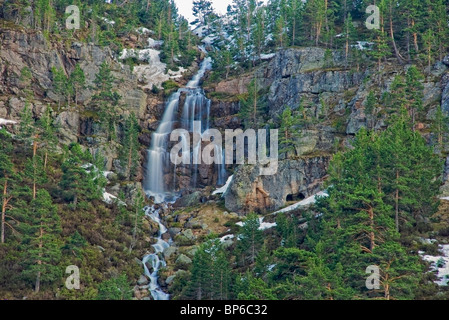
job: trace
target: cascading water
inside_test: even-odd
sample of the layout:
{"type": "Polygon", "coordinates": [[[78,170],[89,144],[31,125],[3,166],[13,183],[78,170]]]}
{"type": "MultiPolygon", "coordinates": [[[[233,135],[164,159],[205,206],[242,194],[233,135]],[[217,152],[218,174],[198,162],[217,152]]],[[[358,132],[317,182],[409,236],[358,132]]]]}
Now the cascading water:
{"type": "MultiPolygon", "coordinates": [[[[159,203],[176,200],[175,185],[169,190],[170,181],[176,181],[176,177],[175,166],[170,163],[169,139],[175,123],[181,96],[185,92],[185,99],[181,116],[179,120],[181,126],[190,132],[194,132],[200,135],[209,128],[210,105],[210,101],[204,94],[203,89],[199,87],[199,82],[207,70],[211,68],[211,58],[204,59],[198,72],[187,84],[185,88],[180,89],[171,95],[167,102],[162,119],[159,126],[152,136],[152,141],[150,149],[148,151],[148,160],[146,177],[145,182],[145,190],[148,196],[154,197],[154,202],[159,203]],[[195,121],[201,121],[201,127],[194,127],[195,121]],[[166,179],[165,174],[173,174],[173,179],[166,179]]],[[[223,184],[226,180],[226,173],[224,165],[224,160],[221,164],[217,165],[218,177],[217,184],[223,184]]],[[[196,188],[196,180],[197,164],[192,167],[192,186],[196,188]]],[[[193,154],[197,155],[201,146],[201,140],[198,144],[193,146],[193,154]]],[[[223,151],[220,146],[214,151],[223,157],[223,151]]]]}
{"type": "MultiPolygon", "coordinates": [[[[144,188],[147,195],[154,198],[154,202],[160,206],[149,206],[144,209],[147,216],[159,225],[159,229],[155,244],[153,244],[154,252],[143,257],[144,273],[150,279],[149,290],[154,300],[169,300],[169,295],[162,291],[158,283],[158,272],[161,267],[165,267],[166,263],[163,257],[163,253],[171,244],[173,240],[164,241],[161,236],[168,231],[162,223],[159,215],[161,206],[166,208],[165,202],[170,202],[176,200],[176,167],[170,163],[169,139],[175,123],[181,96],[185,92],[185,99],[181,116],[179,120],[180,126],[189,131],[201,135],[209,128],[210,106],[210,101],[205,95],[203,89],[199,87],[200,81],[207,70],[211,68],[211,58],[205,58],[202,63],[198,72],[187,84],[185,88],[180,89],[169,97],[159,126],[152,136],[151,146],[148,152],[148,160],[144,188]],[[173,178],[166,180],[166,174],[173,173],[173,178]],[[174,182],[173,187],[170,191],[170,181],[174,182]],[[147,266],[151,266],[151,271],[147,266]]],[[[224,161],[224,152],[221,146],[216,146],[214,152],[222,156],[223,160],[221,164],[217,164],[218,174],[217,184],[224,184],[226,180],[226,173],[224,161]]],[[[192,186],[196,187],[197,165],[192,165],[192,186]]],[[[201,147],[201,140],[193,148],[192,157],[199,154],[201,147]]]]}
{"type": "Polygon", "coordinates": [[[158,224],[159,228],[158,235],[156,239],[158,241],[152,245],[155,251],[154,253],[145,255],[142,260],[144,267],[144,272],[146,276],[150,279],[149,289],[152,296],[154,300],[169,300],[169,295],[162,291],[158,283],[158,272],[161,266],[165,268],[166,263],[162,256],[163,251],[169,247],[171,242],[171,239],[167,242],[162,239],[162,235],[167,231],[166,227],[163,225],[160,219],[159,212],[160,209],[155,209],[153,205],[145,208],[145,214],[158,224]],[[147,262],[150,262],[153,270],[151,273],[147,266],[147,262]]]}

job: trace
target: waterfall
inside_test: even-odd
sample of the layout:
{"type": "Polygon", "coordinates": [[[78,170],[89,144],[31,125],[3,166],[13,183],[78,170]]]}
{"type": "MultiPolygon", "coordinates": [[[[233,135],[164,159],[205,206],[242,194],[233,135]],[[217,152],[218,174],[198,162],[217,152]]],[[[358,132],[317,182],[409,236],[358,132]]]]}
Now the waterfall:
{"type": "MultiPolygon", "coordinates": [[[[176,166],[170,162],[170,135],[177,121],[181,127],[200,137],[210,126],[210,110],[211,102],[205,95],[203,89],[198,86],[207,70],[211,68],[211,58],[205,58],[201,64],[200,69],[187,84],[185,88],[181,88],[171,95],[166,103],[163,116],[158,128],[152,135],[151,145],[147,152],[148,156],[144,186],[146,194],[153,197],[155,204],[160,204],[166,208],[166,203],[176,201],[176,166]],[[180,119],[177,119],[181,96],[186,94],[180,119]],[[174,187],[170,188],[171,181],[174,187]]],[[[163,257],[163,253],[171,244],[173,240],[164,241],[161,236],[168,231],[162,223],[159,215],[160,209],[159,205],[145,207],[145,214],[159,225],[159,229],[155,245],[153,243],[154,253],[146,254],[142,260],[145,275],[149,278],[150,282],[148,287],[154,300],[169,300],[169,295],[162,291],[158,283],[158,272],[161,267],[165,267],[166,263],[163,257]]],[[[217,184],[223,184],[226,180],[226,173],[224,161],[224,152],[222,146],[216,146],[214,152],[222,157],[221,164],[216,164],[218,175],[217,184]]],[[[201,152],[201,138],[197,144],[192,146],[191,163],[196,163],[194,161],[201,152]]],[[[190,165],[192,176],[191,187],[196,188],[198,164],[190,165]]]]}
{"type": "MultiPolygon", "coordinates": [[[[167,101],[162,119],[158,128],[152,135],[152,141],[148,153],[147,172],[146,172],[144,188],[148,196],[154,197],[155,203],[161,203],[165,201],[172,201],[176,199],[175,185],[176,177],[176,167],[170,163],[170,155],[169,144],[170,134],[174,128],[175,121],[179,121],[181,127],[191,132],[194,132],[201,136],[209,128],[210,122],[210,108],[211,102],[205,95],[203,89],[198,86],[206,71],[211,68],[211,58],[207,57],[202,62],[199,70],[187,84],[185,88],[181,88],[171,95],[167,101]],[[180,119],[177,119],[178,109],[180,102],[181,94],[186,94],[180,119]],[[198,128],[194,127],[194,121],[200,121],[202,125],[198,128]],[[170,175],[174,178],[166,179],[166,174],[170,175]],[[173,187],[170,189],[171,181],[173,182],[173,187]]],[[[226,178],[226,174],[224,160],[222,164],[217,164],[218,174],[217,184],[224,184],[226,178]]],[[[191,187],[195,188],[197,180],[197,165],[192,165],[192,180],[191,187]]],[[[201,153],[201,141],[197,144],[192,146],[193,152],[192,158],[201,153]]],[[[214,150],[224,159],[224,155],[221,145],[214,150]]]]}
{"type": "Polygon", "coordinates": [[[161,255],[165,249],[169,247],[171,242],[171,239],[167,242],[162,239],[162,234],[168,232],[166,228],[162,223],[159,216],[159,209],[155,209],[154,206],[145,208],[145,215],[149,217],[158,224],[159,228],[158,235],[156,239],[158,241],[152,245],[155,251],[154,253],[145,255],[142,260],[145,275],[150,279],[149,289],[152,296],[154,300],[169,300],[169,295],[162,291],[158,283],[158,272],[161,267],[165,267],[166,263],[161,255]],[[147,266],[147,262],[150,262],[153,269],[151,273],[147,266]]]}

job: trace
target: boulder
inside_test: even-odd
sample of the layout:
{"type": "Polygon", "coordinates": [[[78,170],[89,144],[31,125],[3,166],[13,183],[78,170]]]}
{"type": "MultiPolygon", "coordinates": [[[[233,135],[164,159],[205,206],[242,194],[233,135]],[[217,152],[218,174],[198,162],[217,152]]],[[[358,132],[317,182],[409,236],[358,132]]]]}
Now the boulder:
{"type": "Polygon", "coordinates": [[[65,111],[60,113],[56,119],[56,122],[59,127],[59,131],[61,135],[61,139],[64,144],[69,144],[73,142],[78,142],[78,137],[80,126],[80,115],[76,112],[65,111]]]}
{"type": "Polygon", "coordinates": [[[187,256],[183,254],[180,254],[176,260],[175,263],[176,268],[181,269],[187,269],[192,262],[192,260],[187,256]]]}
{"type": "Polygon", "coordinates": [[[142,285],[147,285],[149,282],[146,276],[142,275],[141,275],[138,280],[137,283],[137,284],[141,286],[142,285]]]}
{"type": "Polygon", "coordinates": [[[226,208],[230,211],[234,211],[245,213],[254,211],[261,213],[277,210],[286,204],[287,200],[301,200],[319,191],[322,182],[326,175],[330,157],[326,156],[294,160],[283,160],[279,161],[278,169],[275,175],[259,175],[259,167],[256,165],[249,165],[239,166],[236,170],[231,183],[224,195],[226,208]]]}

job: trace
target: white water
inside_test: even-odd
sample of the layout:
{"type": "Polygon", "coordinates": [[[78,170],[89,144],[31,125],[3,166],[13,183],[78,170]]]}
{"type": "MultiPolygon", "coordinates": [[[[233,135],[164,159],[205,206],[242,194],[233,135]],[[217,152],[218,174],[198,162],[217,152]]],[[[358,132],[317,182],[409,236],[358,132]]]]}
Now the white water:
{"type": "Polygon", "coordinates": [[[163,251],[170,246],[171,239],[167,242],[162,239],[162,234],[166,233],[167,231],[166,227],[162,224],[159,214],[159,209],[155,209],[152,205],[151,207],[145,207],[145,214],[149,217],[159,225],[159,229],[156,243],[152,245],[154,249],[154,253],[145,255],[142,260],[144,267],[144,271],[145,275],[149,278],[150,282],[148,287],[152,296],[154,300],[169,300],[169,294],[163,292],[158,283],[158,272],[161,267],[165,267],[166,263],[162,256],[163,251]],[[152,271],[149,270],[147,266],[147,262],[150,262],[151,268],[152,266],[152,271]]]}
{"type": "MultiPolygon", "coordinates": [[[[199,72],[187,83],[186,88],[181,88],[170,96],[166,104],[163,116],[159,126],[152,136],[152,141],[149,149],[144,188],[147,195],[154,198],[156,204],[174,201],[177,197],[176,192],[176,167],[170,163],[169,137],[174,127],[175,121],[179,120],[182,127],[190,132],[195,132],[200,136],[209,128],[210,100],[205,97],[203,89],[199,87],[199,83],[207,70],[211,68],[211,58],[206,58],[202,63],[199,72]],[[186,96],[182,112],[181,119],[176,119],[181,95],[183,92],[186,96]],[[200,125],[194,126],[198,120],[200,125]]],[[[150,281],[148,287],[154,300],[169,300],[169,295],[160,288],[158,281],[158,272],[161,267],[165,267],[166,263],[163,257],[163,253],[170,245],[173,240],[163,241],[162,236],[168,229],[162,224],[159,214],[160,210],[153,205],[145,208],[145,214],[159,225],[159,229],[155,244],[153,244],[154,252],[143,257],[144,272],[150,281]]],[[[226,174],[224,162],[218,165],[218,184],[224,184],[226,174]]],[[[197,164],[191,167],[193,171],[191,186],[196,187],[197,164]]],[[[199,154],[201,150],[201,141],[193,147],[192,158],[199,154]]],[[[214,151],[224,157],[224,153],[221,147],[217,147],[214,151]]]]}
{"type": "MultiPolygon", "coordinates": [[[[177,198],[176,189],[176,168],[170,161],[169,139],[174,126],[175,122],[179,121],[182,127],[190,132],[196,132],[200,137],[209,127],[210,106],[211,102],[205,95],[203,89],[198,86],[206,71],[211,68],[211,58],[204,59],[199,70],[187,84],[185,88],[180,89],[171,95],[167,102],[162,119],[159,126],[152,136],[152,140],[148,155],[147,171],[145,182],[145,190],[148,196],[154,197],[155,203],[161,203],[167,201],[172,201],[177,198]],[[182,112],[180,119],[177,118],[180,96],[185,92],[185,99],[182,112]],[[194,128],[194,124],[198,121],[202,122],[200,126],[194,128]],[[166,175],[173,175],[169,180],[166,175]]],[[[224,160],[221,164],[217,164],[218,179],[216,184],[221,185],[225,183],[226,175],[224,160]]],[[[192,163],[196,163],[195,159],[201,152],[201,139],[192,149],[192,163]]],[[[191,165],[192,174],[191,187],[196,188],[197,176],[197,165],[191,165]]],[[[224,152],[220,146],[214,150],[224,158],[224,152]]]]}

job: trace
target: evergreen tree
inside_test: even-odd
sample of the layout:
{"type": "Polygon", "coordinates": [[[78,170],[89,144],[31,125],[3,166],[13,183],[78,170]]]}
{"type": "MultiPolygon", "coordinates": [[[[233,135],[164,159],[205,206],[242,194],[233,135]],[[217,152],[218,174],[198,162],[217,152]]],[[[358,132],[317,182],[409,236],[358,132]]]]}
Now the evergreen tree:
{"type": "Polygon", "coordinates": [[[78,99],[80,91],[84,89],[86,85],[85,75],[84,72],[79,65],[78,63],[75,67],[74,71],[71,73],[70,77],[70,81],[69,81],[73,87],[74,91],[75,108],[76,107],[78,107],[78,99]]]}
{"type": "Polygon", "coordinates": [[[437,141],[440,151],[444,150],[443,149],[446,135],[449,133],[448,121],[448,117],[444,114],[442,110],[441,105],[439,105],[436,112],[434,122],[433,120],[432,130],[437,137],[437,141]]]}
{"type": "Polygon", "coordinates": [[[35,293],[39,292],[41,283],[52,282],[60,278],[61,274],[58,264],[61,258],[61,242],[59,238],[61,231],[60,220],[58,215],[56,206],[52,203],[51,197],[46,190],[40,189],[37,193],[35,199],[31,200],[29,212],[25,214],[26,224],[22,224],[25,236],[23,243],[24,248],[27,253],[26,258],[24,261],[25,269],[22,275],[28,279],[35,279],[35,293]]]}
{"type": "Polygon", "coordinates": [[[109,279],[104,281],[99,285],[97,299],[100,300],[131,300],[132,296],[132,289],[129,281],[127,275],[123,273],[123,274],[109,279]]]}
{"type": "Polygon", "coordinates": [[[126,168],[126,172],[125,176],[127,180],[130,180],[136,173],[138,167],[140,163],[139,146],[138,136],[139,134],[139,127],[137,119],[133,112],[125,121],[124,128],[124,132],[121,146],[120,159],[122,166],[126,168]]]}
{"type": "Polygon", "coordinates": [[[257,127],[257,117],[260,110],[258,110],[259,92],[258,83],[255,77],[248,85],[248,95],[240,100],[240,110],[239,114],[242,119],[244,119],[246,126],[249,126],[251,120],[254,129],[257,127]]]}
{"type": "Polygon", "coordinates": [[[71,146],[69,154],[67,158],[62,165],[62,171],[63,173],[60,185],[63,191],[63,198],[72,202],[73,209],[76,210],[79,201],[89,201],[101,198],[104,186],[105,186],[105,180],[100,171],[103,168],[98,168],[92,164],[94,159],[88,151],[83,152],[80,145],[76,144],[71,146]]]}
{"type": "Polygon", "coordinates": [[[424,87],[421,82],[424,78],[422,74],[418,70],[415,66],[411,66],[408,70],[406,76],[406,96],[407,106],[412,119],[413,129],[415,129],[415,124],[416,118],[419,114],[419,113],[423,111],[423,103],[424,95],[423,91],[424,87]]]}
{"type": "Polygon", "coordinates": [[[260,224],[258,216],[254,213],[250,213],[243,222],[243,226],[241,232],[238,237],[239,240],[236,247],[235,252],[237,259],[241,265],[246,266],[254,264],[257,256],[258,252],[262,246],[263,240],[263,232],[259,228],[260,224]]]}
{"type": "Polygon", "coordinates": [[[98,110],[103,119],[102,124],[105,125],[108,133],[108,139],[111,140],[115,139],[116,135],[116,119],[115,106],[117,106],[121,97],[113,88],[114,81],[116,80],[107,62],[105,60],[100,66],[99,72],[96,75],[94,82],[96,86],[98,93],[93,96],[93,101],[95,106],[98,110]]]}
{"type": "Polygon", "coordinates": [[[2,188],[2,195],[1,202],[2,204],[1,211],[0,243],[5,243],[5,236],[6,226],[10,227],[14,232],[15,230],[6,220],[8,217],[6,213],[10,206],[9,204],[12,198],[10,191],[12,179],[14,175],[14,166],[11,160],[10,154],[13,149],[10,138],[7,132],[3,129],[0,130],[0,137],[2,142],[0,145],[0,185],[2,188]]]}
{"type": "Polygon", "coordinates": [[[281,134],[279,137],[279,142],[281,146],[281,153],[286,153],[293,152],[296,156],[296,147],[298,144],[297,140],[301,137],[301,133],[298,127],[300,125],[301,121],[297,115],[293,115],[291,110],[288,106],[283,112],[281,116],[281,121],[280,128],[281,134]]]}
{"type": "MultiPolygon", "coordinates": [[[[73,88],[65,72],[62,68],[58,68],[53,67],[51,70],[53,77],[53,84],[54,92],[61,97],[65,97],[67,100],[67,107],[71,106],[70,105],[70,99],[73,93],[73,88]]],[[[61,100],[59,98],[58,103],[58,107],[60,110],[60,104],[61,100]]]]}
{"type": "Polygon", "coordinates": [[[208,20],[210,16],[213,12],[212,4],[210,1],[206,0],[194,0],[193,3],[193,14],[196,18],[191,24],[199,26],[208,26],[209,24],[209,20],[208,20]]]}
{"type": "Polygon", "coordinates": [[[371,130],[374,126],[376,121],[377,113],[377,108],[376,106],[377,100],[375,96],[373,91],[370,91],[367,97],[365,104],[365,110],[367,118],[367,127],[371,130]]]}
{"type": "Polygon", "coordinates": [[[276,297],[272,289],[269,288],[267,283],[262,280],[262,279],[254,277],[248,270],[245,274],[239,275],[236,278],[234,291],[236,296],[238,300],[276,300],[276,297]]]}
{"type": "Polygon", "coordinates": [[[213,300],[217,299],[219,300],[228,299],[230,290],[231,280],[231,269],[229,265],[228,260],[219,241],[220,240],[209,240],[200,245],[194,256],[191,271],[191,277],[187,291],[187,297],[199,300],[208,299],[213,300]]]}

